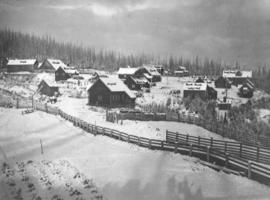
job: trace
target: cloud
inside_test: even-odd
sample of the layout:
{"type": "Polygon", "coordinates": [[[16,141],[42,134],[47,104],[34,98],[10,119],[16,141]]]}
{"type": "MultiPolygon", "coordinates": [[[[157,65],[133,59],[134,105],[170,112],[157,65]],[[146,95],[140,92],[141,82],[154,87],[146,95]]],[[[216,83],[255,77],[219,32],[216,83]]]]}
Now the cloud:
{"type": "Polygon", "coordinates": [[[199,0],[172,0],[168,1],[158,0],[117,0],[113,1],[109,0],[92,0],[94,1],[82,0],[75,1],[69,0],[61,0],[57,1],[47,0],[42,0],[38,1],[32,0],[19,1],[11,0],[0,0],[0,27],[9,27],[18,30],[40,34],[49,34],[61,41],[71,41],[93,46],[98,48],[119,49],[125,52],[142,53],[140,52],[152,53],[166,56],[167,54],[182,55],[193,57],[197,55],[202,57],[207,56],[211,58],[221,58],[225,60],[232,61],[238,60],[243,63],[251,65],[261,62],[266,62],[270,63],[270,42],[268,38],[270,33],[270,4],[268,0],[255,1],[243,0],[213,0],[209,1],[199,0]]]}

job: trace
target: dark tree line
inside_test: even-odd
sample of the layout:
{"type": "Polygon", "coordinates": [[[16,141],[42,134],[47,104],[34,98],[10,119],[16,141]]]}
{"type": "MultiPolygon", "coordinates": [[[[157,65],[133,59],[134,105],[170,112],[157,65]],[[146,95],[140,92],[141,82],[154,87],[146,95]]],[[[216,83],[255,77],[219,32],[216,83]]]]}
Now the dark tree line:
{"type": "MultiPolygon", "coordinates": [[[[90,68],[101,69],[111,71],[117,70],[120,67],[124,67],[129,66],[134,67],[141,66],[144,64],[158,64],[163,65],[166,70],[173,71],[179,66],[184,66],[189,70],[191,75],[221,75],[224,68],[229,68],[221,60],[219,61],[207,58],[200,58],[199,56],[189,59],[178,56],[167,56],[161,57],[148,54],[142,54],[138,55],[130,54],[129,55],[111,50],[98,50],[93,47],[85,47],[81,45],[75,45],[71,43],[59,42],[49,36],[37,36],[6,29],[4,30],[0,30],[0,57],[15,58],[35,58],[41,61],[46,58],[55,58],[63,60],[66,63],[82,68],[90,68]]],[[[259,66],[253,73],[254,80],[256,87],[261,88],[270,93],[270,70],[265,66],[259,66]]],[[[234,67],[239,68],[239,64],[237,61],[234,67]]]]}

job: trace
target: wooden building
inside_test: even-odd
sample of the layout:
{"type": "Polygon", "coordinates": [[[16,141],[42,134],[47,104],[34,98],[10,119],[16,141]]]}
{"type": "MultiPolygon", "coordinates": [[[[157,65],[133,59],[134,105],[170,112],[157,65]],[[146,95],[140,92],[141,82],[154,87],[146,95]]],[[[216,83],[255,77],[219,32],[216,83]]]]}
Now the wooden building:
{"type": "Polygon", "coordinates": [[[134,93],[131,91],[129,89],[119,78],[107,77],[103,77],[105,78],[100,78],[89,87],[87,91],[88,93],[88,104],[91,105],[96,105],[108,107],[134,107],[135,105],[135,101],[136,97],[134,93]]]}
{"type": "Polygon", "coordinates": [[[55,72],[55,81],[66,80],[74,76],[79,75],[79,73],[76,69],[68,67],[69,68],[65,68],[59,67],[55,72]]]}
{"type": "Polygon", "coordinates": [[[232,82],[232,84],[237,86],[240,85],[244,84],[247,80],[251,80],[252,78],[252,71],[248,71],[232,70],[224,70],[222,75],[225,79],[226,78],[232,82]]]}
{"type": "Polygon", "coordinates": [[[164,67],[161,65],[156,65],[154,66],[160,74],[161,75],[165,74],[164,73],[164,67]]]}
{"type": "Polygon", "coordinates": [[[37,67],[38,63],[39,62],[35,59],[9,59],[6,65],[6,69],[8,73],[21,72],[33,72],[36,67],[37,67]]]}
{"type": "Polygon", "coordinates": [[[150,65],[144,65],[143,67],[145,68],[147,72],[145,73],[144,74],[145,78],[148,79],[149,82],[161,82],[162,78],[161,79],[161,75],[154,66],[150,65]]]}
{"type": "Polygon", "coordinates": [[[250,81],[246,81],[246,83],[245,83],[239,88],[239,92],[238,93],[240,97],[249,98],[251,98],[253,95],[254,89],[255,91],[254,84],[250,81]]]}
{"type": "Polygon", "coordinates": [[[186,83],[184,86],[184,88],[183,97],[186,98],[188,97],[192,99],[198,97],[199,97],[203,100],[206,100],[217,99],[217,91],[213,88],[207,85],[207,83],[186,83]]]}
{"type": "Polygon", "coordinates": [[[187,67],[182,66],[178,66],[174,72],[173,73],[174,75],[178,77],[182,77],[189,76],[189,71],[185,68],[187,67]]]}
{"type": "Polygon", "coordinates": [[[198,83],[204,83],[205,82],[203,78],[202,77],[198,77],[195,82],[198,83]]]}
{"type": "Polygon", "coordinates": [[[231,83],[228,78],[220,76],[220,77],[215,80],[215,87],[218,88],[222,88],[226,89],[231,88],[231,83]]]}
{"type": "Polygon", "coordinates": [[[56,59],[45,59],[41,65],[39,66],[38,70],[51,72],[55,72],[59,67],[62,67],[62,69],[65,69],[69,67],[60,60],[56,59]]]}
{"type": "Polygon", "coordinates": [[[150,88],[150,85],[147,79],[143,77],[138,77],[128,76],[124,82],[128,87],[129,89],[133,90],[137,90],[137,91],[142,89],[143,88],[150,88]]]}
{"type": "Polygon", "coordinates": [[[128,68],[119,68],[118,72],[117,73],[119,78],[125,80],[128,76],[139,77],[143,77],[144,75],[142,74],[147,73],[148,73],[146,69],[144,67],[140,67],[136,68],[126,67],[128,68]]]}
{"type": "Polygon", "coordinates": [[[39,93],[47,96],[56,96],[54,95],[59,94],[59,88],[55,82],[47,81],[43,80],[39,83],[38,88],[39,93]]]}

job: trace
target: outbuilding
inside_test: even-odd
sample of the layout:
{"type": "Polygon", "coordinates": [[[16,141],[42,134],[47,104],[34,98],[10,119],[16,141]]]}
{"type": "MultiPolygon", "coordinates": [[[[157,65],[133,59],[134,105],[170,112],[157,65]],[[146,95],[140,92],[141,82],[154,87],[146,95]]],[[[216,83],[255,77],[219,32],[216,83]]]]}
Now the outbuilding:
{"type": "Polygon", "coordinates": [[[91,85],[87,91],[88,93],[88,104],[91,105],[95,105],[109,107],[134,107],[136,98],[135,94],[118,78],[110,77],[104,77],[100,78],[91,85]]]}
{"type": "Polygon", "coordinates": [[[248,81],[242,85],[239,89],[239,92],[238,93],[240,97],[249,98],[251,98],[253,95],[253,93],[255,89],[254,88],[254,84],[250,81],[248,81]]]}
{"type": "Polygon", "coordinates": [[[147,73],[147,71],[144,67],[140,67],[134,68],[128,67],[126,68],[119,68],[119,69],[117,73],[119,78],[124,80],[129,76],[137,77],[141,77],[145,76],[142,74],[147,73]]]}
{"type": "Polygon", "coordinates": [[[222,75],[225,79],[226,78],[232,82],[232,84],[237,86],[246,83],[247,80],[251,80],[252,78],[252,71],[248,71],[232,70],[224,70],[222,75]]]}

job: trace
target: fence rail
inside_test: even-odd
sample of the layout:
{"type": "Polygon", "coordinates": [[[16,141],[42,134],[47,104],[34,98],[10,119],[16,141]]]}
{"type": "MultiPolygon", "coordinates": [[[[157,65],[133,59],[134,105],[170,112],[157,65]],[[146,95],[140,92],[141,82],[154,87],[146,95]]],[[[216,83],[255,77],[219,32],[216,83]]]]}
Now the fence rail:
{"type": "Polygon", "coordinates": [[[181,143],[186,143],[196,145],[205,146],[209,146],[214,149],[229,153],[234,156],[236,156],[242,159],[249,160],[266,164],[270,164],[270,149],[257,146],[252,146],[237,142],[229,141],[217,140],[212,138],[208,138],[198,137],[172,132],[167,130],[166,133],[166,141],[172,143],[178,142],[181,143]]]}
{"type": "MultiPolygon", "coordinates": [[[[83,129],[83,130],[94,135],[100,135],[107,136],[119,140],[133,144],[153,150],[160,150],[178,153],[185,155],[193,156],[198,158],[209,163],[215,163],[220,166],[225,166],[224,171],[236,171],[240,175],[246,176],[249,178],[265,184],[270,186],[270,167],[262,165],[261,164],[244,159],[241,157],[236,158],[233,156],[233,152],[229,153],[222,149],[215,148],[207,143],[203,145],[194,144],[185,142],[175,142],[175,143],[166,141],[147,138],[141,137],[135,135],[131,135],[111,129],[91,124],[85,121],[70,115],[64,112],[60,109],[44,104],[38,103],[34,103],[34,109],[49,113],[50,114],[59,115],[63,118],[73,123],[73,125],[83,129]]],[[[261,151],[265,153],[259,154],[261,159],[268,156],[268,152],[261,151]]],[[[248,153],[252,152],[251,148],[246,151],[248,156],[248,153]]],[[[204,142],[203,138],[200,142],[204,142]]],[[[189,135],[189,139],[191,138],[189,135]]]]}

